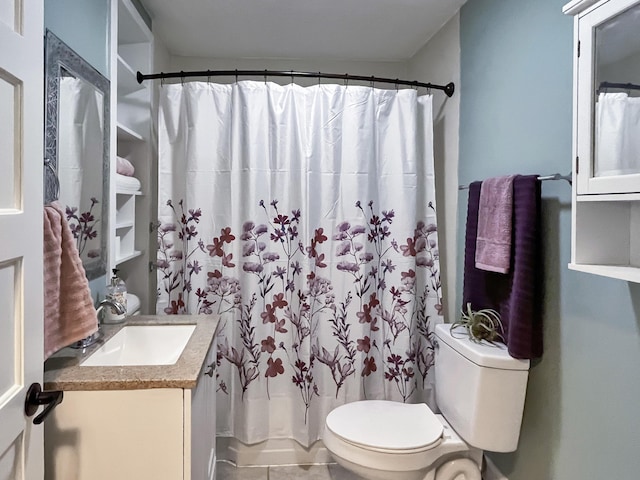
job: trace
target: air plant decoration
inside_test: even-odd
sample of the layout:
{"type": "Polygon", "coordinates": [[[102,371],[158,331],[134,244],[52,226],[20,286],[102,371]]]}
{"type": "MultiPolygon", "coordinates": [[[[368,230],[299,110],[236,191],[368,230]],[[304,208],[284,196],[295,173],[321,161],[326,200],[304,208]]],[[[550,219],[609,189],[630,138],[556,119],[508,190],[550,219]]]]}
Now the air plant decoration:
{"type": "Polygon", "coordinates": [[[455,322],[451,324],[451,333],[455,329],[461,327],[466,329],[470,339],[475,342],[479,342],[485,340],[491,343],[498,341],[504,342],[503,331],[503,326],[498,312],[492,309],[482,309],[475,311],[471,308],[471,303],[466,303],[466,309],[461,310],[461,318],[455,322]]]}

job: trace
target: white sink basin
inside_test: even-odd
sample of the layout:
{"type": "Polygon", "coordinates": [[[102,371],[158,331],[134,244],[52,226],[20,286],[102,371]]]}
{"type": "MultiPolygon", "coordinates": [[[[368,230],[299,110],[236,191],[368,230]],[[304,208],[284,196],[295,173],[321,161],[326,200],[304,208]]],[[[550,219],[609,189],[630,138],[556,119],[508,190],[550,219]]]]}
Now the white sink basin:
{"type": "Polygon", "coordinates": [[[145,365],[171,365],[176,363],[188,341],[195,329],[195,325],[146,325],[142,326],[125,326],[87,359],[83,362],[81,366],[122,366],[145,365]]]}

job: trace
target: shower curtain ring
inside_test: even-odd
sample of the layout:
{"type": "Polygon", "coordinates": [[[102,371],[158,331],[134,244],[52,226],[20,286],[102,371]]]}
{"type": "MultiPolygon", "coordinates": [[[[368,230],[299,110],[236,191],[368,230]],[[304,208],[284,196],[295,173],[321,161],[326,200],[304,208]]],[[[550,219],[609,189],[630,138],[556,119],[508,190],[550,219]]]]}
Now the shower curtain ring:
{"type": "Polygon", "coordinates": [[[321,72],[318,72],[318,86],[322,85],[321,84],[321,72]]]}
{"type": "Polygon", "coordinates": [[[347,74],[345,74],[345,87],[348,87],[349,85],[349,75],[347,74]]]}
{"type": "Polygon", "coordinates": [[[266,86],[267,83],[267,71],[265,68],[264,75],[264,80],[266,86]]]}
{"type": "Polygon", "coordinates": [[[290,71],[291,77],[291,82],[292,84],[296,83],[294,81],[294,77],[293,70],[290,71]]]}
{"type": "Polygon", "coordinates": [[[235,81],[237,84],[238,80],[238,71],[239,70],[235,69],[235,81]]]}
{"type": "Polygon", "coordinates": [[[395,81],[396,92],[400,91],[399,90],[399,80],[397,77],[395,81]]]}
{"type": "Polygon", "coordinates": [[[161,87],[164,86],[165,81],[164,72],[161,72],[161,79],[160,77],[161,82],[160,83],[161,87]]]}
{"type": "Polygon", "coordinates": [[[180,73],[181,85],[184,86],[184,71],[180,71],[180,73]]]}
{"type": "Polygon", "coordinates": [[[374,80],[375,78],[372,74],[370,82],[370,87],[373,88],[374,88],[374,80]]]}

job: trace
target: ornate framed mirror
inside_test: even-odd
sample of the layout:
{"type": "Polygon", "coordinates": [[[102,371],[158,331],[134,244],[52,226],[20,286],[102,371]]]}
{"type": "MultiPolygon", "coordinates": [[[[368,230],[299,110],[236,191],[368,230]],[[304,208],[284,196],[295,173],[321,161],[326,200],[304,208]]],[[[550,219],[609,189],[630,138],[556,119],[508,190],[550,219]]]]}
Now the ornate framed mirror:
{"type": "Polygon", "coordinates": [[[46,204],[57,200],[65,211],[88,279],[92,280],[105,274],[107,265],[110,158],[109,145],[110,129],[110,83],[106,78],[50,31],[46,30],[45,39],[45,137],[44,200],[46,204]]]}

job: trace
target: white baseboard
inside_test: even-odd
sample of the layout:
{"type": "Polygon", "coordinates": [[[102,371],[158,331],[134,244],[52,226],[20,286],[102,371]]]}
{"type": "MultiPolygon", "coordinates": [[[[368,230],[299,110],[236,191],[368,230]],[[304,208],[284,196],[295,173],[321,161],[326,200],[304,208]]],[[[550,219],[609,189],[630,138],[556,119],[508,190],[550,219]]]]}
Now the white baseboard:
{"type": "Polygon", "coordinates": [[[508,480],[508,478],[502,474],[498,468],[495,465],[488,457],[484,456],[484,463],[482,475],[483,480],[508,480]]]}
{"type": "Polygon", "coordinates": [[[305,448],[295,441],[290,439],[272,439],[255,444],[245,444],[232,437],[217,437],[217,456],[219,461],[227,461],[239,466],[268,466],[324,464],[333,462],[330,454],[321,441],[317,441],[310,448],[305,448]]]}

